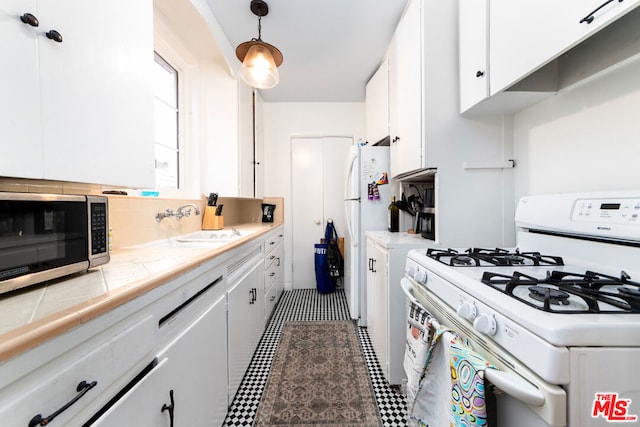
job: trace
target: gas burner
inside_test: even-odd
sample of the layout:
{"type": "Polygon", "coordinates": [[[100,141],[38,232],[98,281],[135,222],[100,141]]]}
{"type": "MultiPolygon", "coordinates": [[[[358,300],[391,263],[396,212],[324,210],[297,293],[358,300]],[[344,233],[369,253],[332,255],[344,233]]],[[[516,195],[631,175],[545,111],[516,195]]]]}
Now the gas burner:
{"type": "Polygon", "coordinates": [[[460,252],[453,249],[438,249],[432,248],[427,250],[427,256],[440,262],[453,267],[477,266],[539,266],[543,265],[554,266],[564,265],[561,257],[543,255],[538,252],[521,252],[517,249],[513,250],[509,250],[500,248],[489,249],[485,248],[470,248],[460,252]]]}
{"type": "Polygon", "coordinates": [[[473,258],[465,255],[454,255],[456,256],[452,256],[450,261],[451,265],[456,266],[465,266],[476,265],[477,261],[473,258]]]}
{"type": "Polygon", "coordinates": [[[640,313],[640,284],[631,281],[629,276],[623,272],[619,278],[589,271],[581,274],[559,271],[547,271],[546,277],[538,278],[516,271],[512,275],[508,275],[487,271],[483,273],[481,282],[516,299],[540,310],[558,313],[640,313]],[[525,286],[528,292],[520,290],[525,286]]]}
{"type": "Polygon", "coordinates": [[[569,301],[568,300],[570,296],[567,292],[542,286],[531,286],[528,288],[530,292],[529,296],[535,300],[542,302],[546,304],[559,305],[568,305],[569,301]]]}

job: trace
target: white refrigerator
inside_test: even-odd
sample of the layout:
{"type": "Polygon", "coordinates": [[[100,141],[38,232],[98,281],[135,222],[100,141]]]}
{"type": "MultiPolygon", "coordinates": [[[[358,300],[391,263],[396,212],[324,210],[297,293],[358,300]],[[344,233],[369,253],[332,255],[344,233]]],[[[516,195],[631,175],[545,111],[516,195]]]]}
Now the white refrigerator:
{"type": "Polygon", "coordinates": [[[393,192],[393,183],[389,177],[389,146],[352,146],[351,154],[345,187],[345,204],[348,232],[345,251],[347,255],[345,270],[344,287],[349,306],[351,318],[357,320],[360,326],[366,326],[366,273],[367,269],[365,231],[379,231],[388,229],[388,210],[393,192]]]}

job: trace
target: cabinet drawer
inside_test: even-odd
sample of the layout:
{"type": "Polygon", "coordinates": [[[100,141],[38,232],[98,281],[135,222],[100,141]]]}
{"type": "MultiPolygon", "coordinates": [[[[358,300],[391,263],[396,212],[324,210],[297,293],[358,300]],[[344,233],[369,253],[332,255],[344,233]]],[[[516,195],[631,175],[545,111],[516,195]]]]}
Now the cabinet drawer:
{"type": "Polygon", "coordinates": [[[265,295],[265,320],[266,322],[269,318],[277,302],[277,288],[273,285],[265,295]]]}
{"type": "Polygon", "coordinates": [[[264,281],[265,291],[272,287],[275,282],[276,282],[278,278],[279,266],[279,260],[275,260],[271,265],[265,272],[265,283],[264,281]]]}
{"type": "Polygon", "coordinates": [[[86,344],[82,344],[3,389],[0,393],[0,415],[3,425],[29,425],[30,420],[39,415],[43,418],[49,417],[77,396],[82,393],[81,381],[91,385],[77,401],[55,418],[55,425],[71,425],[76,423],[69,423],[76,415],[89,416],[112,396],[113,388],[119,388],[130,379],[128,373],[139,369],[151,351],[155,337],[153,317],[149,316],[132,325],[108,334],[96,348],[90,348],[86,344]]]}
{"type": "Polygon", "coordinates": [[[278,245],[282,243],[283,239],[283,233],[281,232],[277,232],[279,233],[274,234],[267,238],[267,239],[264,244],[265,244],[265,249],[264,251],[267,256],[264,258],[268,258],[268,256],[278,245]]]}
{"type": "Polygon", "coordinates": [[[265,270],[269,270],[271,268],[275,265],[280,265],[281,261],[279,254],[279,252],[278,247],[274,247],[265,257],[264,260],[264,264],[265,270]]]}

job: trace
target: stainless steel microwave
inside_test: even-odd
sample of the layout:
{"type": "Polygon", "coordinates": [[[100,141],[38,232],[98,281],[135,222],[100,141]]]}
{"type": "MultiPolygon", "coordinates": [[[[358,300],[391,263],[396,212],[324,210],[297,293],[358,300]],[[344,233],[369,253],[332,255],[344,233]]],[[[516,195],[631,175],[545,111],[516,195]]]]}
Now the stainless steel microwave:
{"type": "Polygon", "coordinates": [[[0,192],[0,293],[4,293],[85,270],[109,262],[108,239],[108,199],[103,196],[61,195],[0,192]]]}

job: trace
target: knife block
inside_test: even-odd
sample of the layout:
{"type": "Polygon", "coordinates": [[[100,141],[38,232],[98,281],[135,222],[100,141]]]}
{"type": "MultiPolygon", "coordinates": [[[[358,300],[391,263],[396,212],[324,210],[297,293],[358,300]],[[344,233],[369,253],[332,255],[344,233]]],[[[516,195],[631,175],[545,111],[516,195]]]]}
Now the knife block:
{"type": "Polygon", "coordinates": [[[202,230],[221,230],[224,226],[224,219],[223,215],[217,216],[215,214],[216,206],[207,206],[204,213],[202,225],[202,230]]]}

